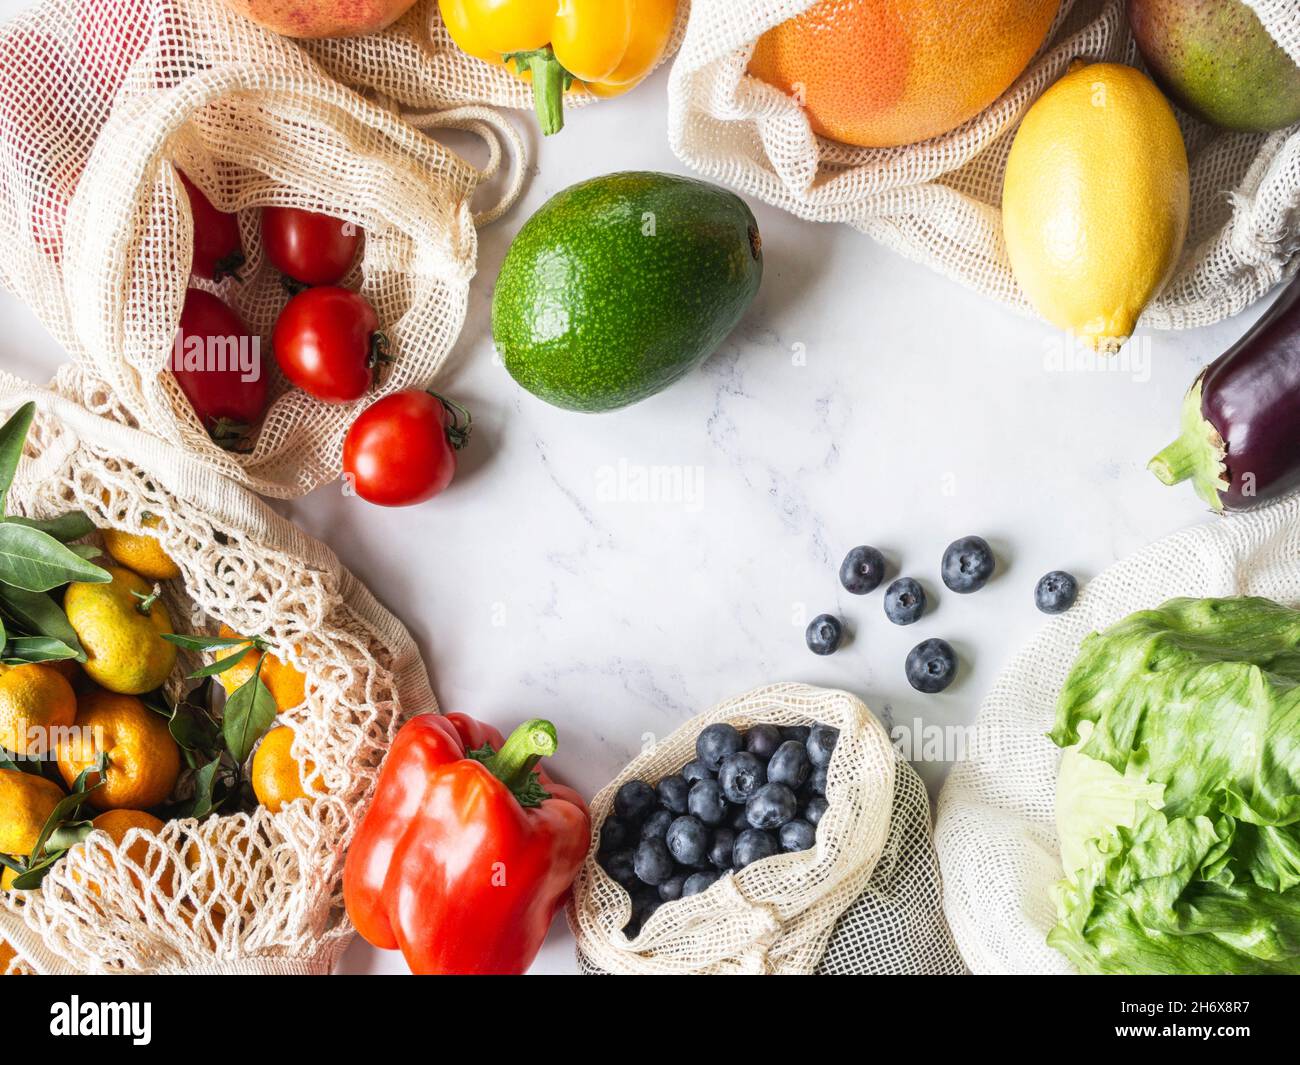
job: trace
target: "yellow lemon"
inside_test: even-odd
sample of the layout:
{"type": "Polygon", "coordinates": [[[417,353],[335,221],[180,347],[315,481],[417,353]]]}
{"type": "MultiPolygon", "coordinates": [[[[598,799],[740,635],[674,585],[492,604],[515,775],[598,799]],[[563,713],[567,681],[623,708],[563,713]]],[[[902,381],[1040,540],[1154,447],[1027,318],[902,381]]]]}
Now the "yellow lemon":
{"type": "MultiPolygon", "coordinates": [[[[102,532],[105,548],[115,561],[141,575],[152,580],[170,580],[180,577],[179,567],[163,550],[158,540],[153,536],[106,528],[102,532]]],[[[147,529],[158,526],[158,518],[154,515],[146,515],[141,522],[147,529]]]]}
{"type": "Polygon", "coordinates": [[[4,812],[0,820],[0,853],[26,857],[37,843],[42,829],[57,805],[64,797],[63,791],[52,781],[13,769],[0,769],[0,811],[4,812]]]}
{"type": "Polygon", "coordinates": [[[315,769],[309,760],[303,768],[292,755],[291,748],[294,738],[293,730],[287,726],[278,726],[268,732],[259,745],[253,759],[252,768],[252,784],[259,803],[273,813],[279,812],[285,805],[296,800],[309,797],[303,783],[304,767],[308,775],[315,769]]]}
{"type": "Polygon", "coordinates": [[[1113,354],[1131,333],[1144,307],[1167,281],[1176,264],[1186,236],[1190,198],[1187,154],[1173,111],[1152,80],[1132,67],[1108,63],[1087,65],[1079,61],[1030,108],[1017,132],[1007,163],[1003,199],[1004,229],[1008,253],[1016,278],[1035,309],[1050,323],[1073,331],[1098,350],[1113,354]]]}
{"type": "Polygon", "coordinates": [[[0,677],[0,746],[19,755],[41,755],[52,750],[60,730],[72,724],[76,714],[76,697],[70,684],[59,671],[42,664],[23,664],[8,670],[0,677]]]}
{"type": "MultiPolygon", "coordinates": [[[[294,666],[267,652],[261,666],[260,678],[275,700],[278,711],[282,713],[300,705],[305,699],[305,675],[294,666]]],[[[251,678],[262,653],[250,645],[249,649],[235,665],[219,674],[218,677],[228,696],[251,678]]],[[[232,638],[238,634],[223,624],[219,631],[221,637],[232,638]]],[[[219,658],[234,654],[237,649],[221,648],[215,655],[219,658]]]]}
{"type": "MultiPolygon", "coordinates": [[[[181,767],[180,750],[170,733],[167,721],[133,696],[97,691],[81,696],[74,726],[67,738],[60,741],[56,751],[58,768],[66,783],[71,785],[82,771],[97,766],[101,753],[107,756],[106,781],[88,794],[89,804],[99,810],[129,809],[144,810],[164,802],[175,786],[181,767]]],[[[88,784],[98,783],[99,773],[91,773],[88,784]]]]}
{"type": "Polygon", "coordinates": [[[169,675],[175,664],[176,648],[161,637],[172,632],[171,620],[165,606],[153,597],[153,586],[135,573],[122,567],[107,566],[112,578],[110,583],[71,583],[64,597],[65,612],[87,655],[83,668],[90,678],[109,691],[127,694],[140,694],[157,688],[169,675]]]}

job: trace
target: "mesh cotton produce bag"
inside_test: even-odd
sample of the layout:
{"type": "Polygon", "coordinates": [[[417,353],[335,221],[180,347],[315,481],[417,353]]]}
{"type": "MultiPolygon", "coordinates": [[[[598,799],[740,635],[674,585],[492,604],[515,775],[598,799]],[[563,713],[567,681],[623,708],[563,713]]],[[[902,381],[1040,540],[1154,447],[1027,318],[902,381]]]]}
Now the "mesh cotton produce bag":
{"type": "MultiPolygon", "coordinates": [[[[430,382],[447,356],[462,325],[478,246],[470,196],[501,164],[503,141],[523,150],[509,124],[483,107],[418,116],[423,126],[465,128],[489,141],[487,168],[479,170],[376,103],[367,101],[328,75],[294,43],[261,30],[217,0],[48,0],[0,29],[0,280],[31,306],[62,345],[110,385],[134,424],[197,455],[227,476],[269,495],[296,495],[338,475],[342,437],[355,412],[351,405],[328,405],[286,386],[264,341],[262,368],[272,374],[272,403],[250,452],[237,455],[212,443],[171,374],[166,372],[188,281],[193,228],[187,199],[174,168],[180,166],[220,210],[239,210],[247,264],[241,281],[227,280],[215,289],[264,340],[287,297],[276,271],[262,263],[257,207],[268,204],[323,210],[365,230],[364,253],[345,284],[358,288],[374,304],[394,357],[379,393],[430,382]]],[[[521,165],[503,203],[477,218],[481,224],[517,195],[521,165]]]]}
{"type": "Polygon", "coordinates": [[[164,596],[177,631],[214,631],[220,622],[243,634],[258,634],[307,675],[306,702],[279,719],[296,731],[294,754],[325,794],[272,814],[259,805],[253,813],[171,821],[150,842],[142,869],[99,833],[73,848],[46,878],[40,891],[0,894],[0,936],[18,948],[22,967],[42,971],[327,973],[351,934],[343,911],[341,879],[345,848],[373,788],[383,755],[401,716],[437,708],[411,636],[325,548],[276,515],[258,498],[167,443],[103,416],[121,414],[101,395],[100,411],[90,412],[65,397],[86,391],[79,367],[61,371],[57,394],[0,380],[0,416],[30,398],[39,411],[9,501],[10,512],[43,518],[80,508],[100,526],[140,531],[145,511],[160,519],[155,532],[183,575],[165,586],[164,596]]]}
{"type": "MultiPolygon", "coordinates": [[[[1005,163],[1019,119],[1074,60],[1138,62],[1120,0],[1066,0],[1044,46],[1017,81],[981,114],[949,133],[915,145],[888,149],[860,149],[816,137],[795,99],[744,73],[754,42],[765,30],[811,7],[811,0],[695,0],[691,20],[669,81],[669,140],[679,159],[701,172],[809,220],[848,223],[893,249],[1023,313],[1030,308],[1013,277],[1004,246],[1000,207],[1005,163]]],[[[1192,207],[1188,240],[1176,274],[1143,315],[1142,324],[1152,328],[1185,328],[1207,324],[1239,312],[1282,279],[1300,241],[1300,130],[1293,128],[1265,136],[1217,131],[1179,112],[1191,164],[1192,207]]],[[[1291,57],[1300,63],[1300,7],[1291,0],[1245,0],[1291,57]]]]}
{"type": "Polygon", "coordinates": [[[847,693],[791,684],[764,687],[719,705],[692,720],[634,760],[592,801],[593,849],[576,880],[568,914],[582,967],[589,972],[631,974],[814,973],[939,973],[962,969],[940,911],[940,885],[931,842],[928,800],[918,776],[894,749],[883,727],[860,700],[847,693]],[[698,732],[717,721],[743,728],[762,723],[785,725],[825,723],[841,730],[829,768],[827,796],[831,804],[819,823],[814,849],[765,859],[723,879],[703,893],[659,907],[632,941],[621,932],[631,914],[630,897],[601,869],[594,852],[618,788],[633,778],[655,783],[694,758],[698,732]]]}
{"type": "Polygon", "coordinates": [[[1300,496],[1294,495],[1266,509],[1210,521],[1154,544],[1089,582],[1075,607],[1051,623],[1013,659],[986,697],[979,713],[968,759],[956,765],[940,795],[935,837],[944,879],[944,907],[961,954],[974,973],[1071,973],[1065,957],[1047,945],[1045,937],[1057,920],[1048,889],[1063,877],[1054,823],[1056,778],[1061,752],[1046,736],[1054,721],[1057,697],[1087,635],[1111,625],[1135,611],[1152,608],[1173,597],[1264,596],[1290,606],[1300,605],[1300,496]]]}

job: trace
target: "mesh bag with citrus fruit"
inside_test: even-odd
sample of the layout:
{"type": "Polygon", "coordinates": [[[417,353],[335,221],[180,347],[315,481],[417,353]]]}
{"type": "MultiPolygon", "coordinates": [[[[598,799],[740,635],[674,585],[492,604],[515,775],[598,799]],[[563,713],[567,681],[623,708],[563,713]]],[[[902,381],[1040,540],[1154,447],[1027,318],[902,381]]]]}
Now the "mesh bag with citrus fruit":
{"type": "Polygon", "coordinates": [[[0,972],[327,972],[349,937],[341,899],[342,856],[401,715],[435,708],[420,658],[408,634],[324,548],[197,459],[122,422],[123,412],[104,394],[95,413],[80,406],[81,369],[63,369],[57,388],[43,391],[0,380],[0,478],[0,624],[0,878],[0,972]]]}
{"type": "MultiPolygon", "coordinates": [[[[1026,312],[1031,309],[1103,350],[1113,350],[1143,311],[1142,325],[1163,329],[1204,325],[1242,310],[1292,271],[1300,201],[1300,9],[1286,0],[1014,0],[810,0],[697,0],[670,78],[669,139],[674,152],[689,166],[808,220],[843,222],[992,298],[1026,312]],[[1041,187],[1060,199],[1092,181],[1097,201],[1120,189],[1072,243],[1097,249],[1094,262],[1054,274],[1004,240],[1003,206],[1008,157],[1026,113],[1078,62],[1123,64],[1150,72],[1169,102],[1107,112],[1110,129],[1092,112],[1124,96],[1113,78],[1071,108],[1061,100],[1046,143],[1080,141],[1062,167],[1041,173],[1041,187]],[[1156,247],[1141,217],[1147,176],[1174,186],[1172,216],[1156,247]],[[1170,160],[1167,180],[1143,146],[1161,141],[1176,114],[1189,163],[1170,160]],[[1116,289],[1133,304],[1107,322],[1116,289]]],[[[1097,209],[1086,200],[1038,212],[1032,226],[1044,243],[1071,244],[1071,220],[1097,209]]],[[[1007,186],[1007,196],[1032,195],[1007,186]]]]}

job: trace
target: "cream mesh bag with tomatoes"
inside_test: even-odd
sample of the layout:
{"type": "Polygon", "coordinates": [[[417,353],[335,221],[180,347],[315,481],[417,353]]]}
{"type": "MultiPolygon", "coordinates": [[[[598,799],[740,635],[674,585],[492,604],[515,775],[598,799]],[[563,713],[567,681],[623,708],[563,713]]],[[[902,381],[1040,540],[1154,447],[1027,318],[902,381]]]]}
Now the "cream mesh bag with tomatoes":
{"type": "MultiPolygon", "coordinates": [[[[212,635],[222,623],[239,633],[258,635],[306,676],[304,704],[282,711],[278,723],[290,725],[309,800],[292,803],[273,814],[260,804],[251,811],[167,821],[160,833],[129,834],[120,846],[98,831],[70,849],[45,878],[40,890],[0,893],[0,937],[18,950],[13,971],[317,973],[328,972],[352,934],[344,914],[341,881],[345,848],[374,787],[382,757],[402,717],[437,708],[412,637],[324,547],[273,513],[263,501],[165,441],[121,423],[125,413],[105,394],[92,392],[94,411],[81,406],[89,388],[79,366],[62,369],[51,392],[0,377],[0,421],[29,399],[38,410],[7,505],[8,513],[47,518],[80,509],[100,527],[140,532],[152,514],[150,530],[180,569],[181,578],[163,584],[163,596],[177,631],[212,635]]],[[[184,673],[199,663],[184,652],[167,686],[174,695],[184,673]]],[[[192,771],[182,771],[176,796],[193,787],[192,771]]]]}
{"type": "Polygon", "coordinates": [[[131,424],[196,454],[222,474],[268,495],[297,495],[339,474],[342,439],[357,407],[323,403],[286,384],[263,342],[261,371],[270,375],[270,406],[242,454],[216,446],[168,369],[190,274],[193,222],[179,167],[220,211],[238,211],[246,263],[239,276],[206,286],[232,306],[253,333],[265,340],[288,297],[278,272],[263,260],[258,222],[262,205],[290,206],[328,213],[364,231],[361,256],[342,284],[359,290],[376,308],[393,357],[374,396],[428,383],[438,374],[462,326],[477,247],[476,228],[506,208],[520,190],[523,157],[498,203],[476,217],[469,202],[479,184],[500,171],[507,145],[522,156],[522,143],[507,122],[488,108],[470,106],[416,117],[425,128],[458,127],[488,142],[488,164],[478,169],[383,107],[339,83],[293,42],[264,31],[217,0],[47,0],[0,28],[0,280],[28,304],[71,355],[94,369],[84,380],[111,387],[131,424]]]}
{"type": "Polygon", "coordinates": [[[582,968],[589,973],[640,974],[950,974],[964,971],[942,914],[942,895],[937,861],[932,844],[928,797],[918,775],[894,749],[884,728],[861,701],[846,692],[779,683],[729,700],[688,722],[634,760],[592,800],[593,847],[575,882],[568,914],[582,968]],[[814,848],[764,859],[716,882],[702,893],[659,906],[632,939],[623,931],[633,913],[628,892],[609,877],[598,861],[600,831],[621,785],[638,778],[653,785],[694,759],[696,739],[703,727],[722,721],[742,730],[757,724],[810,725],[819,722],[838,728],[839,736],[828,770],[828,808],[818,823],[814,848]]]}
{"type": "MultiPolygon", "coordinates": [[[[811,8],[814,0],[697,0],[669,82],[669,141],[676,155],[695,170],[808,220],[846,223],[897,251],[1025,314],[1031,310],[1013,275],[1003,241],[1001,207],[1004,169],[1014,134],[1025,112],[1074,60],[1138,63],[1122,0],[1064,0],[1038,52],[1005,92],[984,110],[955,129],[919,143],[890,148],[860,148],[816,136],[797,98],[746,73],[756,41],[769,29],[811,8]]],[[[1226,318],[1248,306],[1295,269],[1291,260],[1300,244],[1300,127],[1267,134],[1245,134],[1216,130],[1178,111],[1191,165],[1191,214],[1188,238],[1174,276],[1146,309],[1140,324],[1155,329],[1191,328],[1226,318]]],[[[1291,0],[1244,0],[1290,57],[1300,63],[1300,7],[1291,0]]],[[[890,5],[877,4],[878,39],[888,39],[887,20],[892,17],[890,5]]],[[[906,64],[908,43],[900,41],[895,63],[906,64]]]]}

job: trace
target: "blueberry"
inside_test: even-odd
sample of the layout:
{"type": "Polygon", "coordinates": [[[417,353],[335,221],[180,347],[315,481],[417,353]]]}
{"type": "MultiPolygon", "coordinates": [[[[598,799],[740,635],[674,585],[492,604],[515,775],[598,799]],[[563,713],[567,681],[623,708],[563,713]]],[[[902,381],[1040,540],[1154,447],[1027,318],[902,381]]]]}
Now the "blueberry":
{"type": "Polygon", "coordinates": [[[718,828],[714,835],[714,840],[708,856],[711,864],[721,870],[732,868],[733,848],[737,833],[728,828],[718,828]]]}
{"type": "Polygon", "coordinates": [[[802,816],[805,821],[813,825],[817,825],[828,807],[828,801],[822,796],[813,796],[805,805],[802,816]]]}
{"type": "Polygon", "coordinates": [[[736,839],[733,851],[734,866],[737,870],[742,869],[752,863],[774,855],[778,852],[779,847],[776,838],[769,832],[754,828],[750,828],[739,835],[736,839]]]}
{"type": "Polygon", "coordinates": [[[950,644],[941,639],[928,639],[917,645],[907,656],[905,668],[908,681],[917,690],[924,693],[936,693],[942,691],[950,685],[957,673],[957,658],[950,644]]]}
{"type": "Polygon", "coordinates": [[[745,803],[754,792],[767,781],[767,774],[764,762],[748,751],[739,751],[727,756],[719,770],[718,783],[726,799],[733,803],[745,803]]]}
{"type": "Polygon", "coordinates": [[[686,874],[676,873],[658,885],[658,893],[662,901],[674,901],[681,897],[684,883],[687,878],[686,874]]]}
{"type": "Polygon", "coordinates": [[[842,625],[839,619],[829,614],[821,614],[814,618],[809,624],[806,630],[806,640],[808,648],[815,654],[824,656],[834,653],[839,646],[842,635],[842,625]]]}
{"type": "Polygon", "coordinates": [[[602,866],[611,879],[629,891],[638,885],[640,881],[636,874],[634,862],[634,852],[630,849],[622,849],[611,854],[601,861],[602,866]]]}
{"type": "Polygon", "coordinates": [[[889,621],[897,625],[907,625],[916,622],[923,615],[927,605],[926,594],[922,586],[915,579],[904,577],[893,581],[886,591],[884,598],[884,610],[889,621]]]}
{"type": "Polygon", "coordinates": [[[600,850],[601,854],[607,854],[627,848],[636,840],[637,834],[633,825],[614,815],[607,817],[601,828],[600,839],[600,850]]]}
{"type": "Polygon", "coordinates": [[[784,784],[791,789],[798,789],[807,780],[812,768],[806,745],[796,740],[787,740],[777,750],[769,762],[767,768],[767,780],[772,783],[784,784]]]}
{"type": "Polygon", "coordinates": [[[765,763],[770,758],[782,741],[781,731],[775,726],[768,724],[760,724],[749,729],[744,735],[745,749],[756,756],[765,763]]]}
{"type": "Polygon", "coordinates": [[[656,889],[645,885],[641,885],[631,892],[632,900],[632,915],[630,921],[623,929],[626,936],[635,937],[640,931],[645,922],[655,912],[662,902],[656,889]]]}
{"type": "Polygon", "coordinates": [[[728,822],[728,826],[735,832],[740,832],[745,830],[750,827],[748,821],[745,806],[741,805],[731,807],[731,815],[728,822]]]}
{"type": "Polygon", "coordinates": [[[638,878],[645,884],[656,886],[672,876],[675,868],[674,861],[664,841],[655,837],[641,841],[634,854],[634,869],[638,878]]]}
{"type": "Polygon", "coordinates": [[[682,865],[700,869],[708,864],[708,854],[712,839],[712,833],[703,823],[693,816],[683,816],[675,819],[666,834],[666,844],[671,855],[682,865]]]}
{"type": "Polygon", "coordinates": [[[711,773],[716,773],[722,761],[726,756],[743,748],[743,740],[739,732],[730,724],[718,723],[705,727],[697,737],[696,746],[697,757],[711,773]]]}
{"type": "Polygon", "coordinates": [[[695,817],[707,825],[714,826],[723,824],[728,812],[728,804],[720,783],[713,780],[696,782],[692,787],[688,797],[688,813],[695,817]]]}
{"type": "Polygon", "coordinates": [[[825,765],[814,768],[807,782],[807,789],[815,796],[824,796],[826,791],[828,769],[825,765]]]}
{"type": "Polygon", "coordinates": [[[828,765],[839,734],[839,730],[821,723],[812,728],[806,744],[809,759],[814,766],[819,767],[828,765]]]}
{"type": "Polygon", "coordinates": [[[692,784],[700,780],[712,779],[715,775],[714,771],[709,769],[702,760],[697,759],[686,764],[683,768],[680,775],[687,784],[692,784]]]}
{"type": "Polygon", "coordinates": [[[687,809],[687,801],[690,785],[682,775],[673,775],[660,780],[655,789],[660,806],[678,815],[685,813],[687,809]]]}
{"type": "Polygon", "coordinates": [[[815,842],[815,827],[807,821],[795,819],[788,822],[779,829],[779,837],[781,849],[787,852],[803,851],[811,848],[815,842]]]}
{"type": "Polygon", "coordinates": [[[794,726],[784,726],[779,729],[782,739],[787,741],[792,740],[799,742],[801,744],[806,743],[811,730],[809,726],[798,725],[794,726]]]}
{"type": "Polygon", "coordinates": [[[953,542],[944,552],[941,567],[941,577],[946,587],[955,592],[965,594],[977,591],[985,585],[994,572],[995,566],[994,555],[987,541],[978,536],[967,536],[953,542]]]}
{"type": "Polygon", "coordinates": [[[714,871],[696,872],[687,877],[682,890],[681,897],[686,898],[702,892],[713,885],[721,876],[721,872],[714,871]]]}
{"type": "Polygon", "coordinates": [[[842,562],[839,573],[841,583],[846,590],[855,595],[863,595],[874,591],[881,583],[885,575],[886,561],[880,551],[873,547],[859,546],[851,549],[842,562]]]}
{"type": "Polygon", "coordinates": [[[1039,610],[1048,614],[1057,614],[1065,612],[1074,605],[1078,592],[1078,581],[1069,573],[1060,570],[1050,572],[1040,579],[1035,589],[1035,602],[1039,610]]]}
{"type": "Polygon", "coordinates": [[[615,795],[614,806],[616,815],[637,825],[655,809],[657,802],[655,791],[646,782],[639,780],[633,780],[624,784],[615,795]]]}
{"type": "Polygon", "coordinates": [[[763,829],[776,828],[795,817],[798,807],[796,796],[791,788],[781,783],[768,783],[761,787],[750,799],[746,805],[747,820],[752,828],[763,829]]]}
{"type": "Polygon", "coordinates": [[[640,841],[652,839],[663,840],[670,825],[674,819],[674,813],[665,809],[658,809],[649,815],[642,824],[639,836],[640,841]]]}

